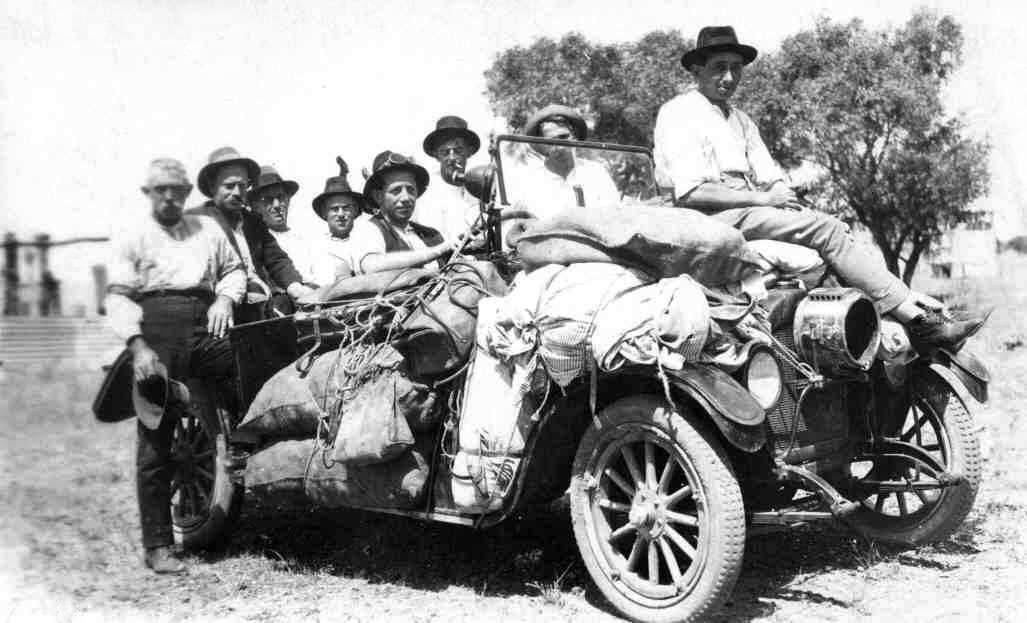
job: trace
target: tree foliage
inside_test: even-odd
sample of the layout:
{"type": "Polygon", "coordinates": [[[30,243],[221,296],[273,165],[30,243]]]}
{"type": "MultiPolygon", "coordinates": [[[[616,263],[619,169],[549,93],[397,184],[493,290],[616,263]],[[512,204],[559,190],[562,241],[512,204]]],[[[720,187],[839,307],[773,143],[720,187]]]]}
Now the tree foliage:
{"type": "Polygon", "coordinates": [[[512,127],[521,129],[531,113],[549,103],[565,104],[581,111],[592,123],[592,139],[597,140],[651,146],[655,117],[660,105],[681,91],[686,75],[679,63],[680,54],[692,43],[675,30],[650,32],[635,42],[606,44],[588,42],[580,33],[570,33],[557,40],[542,37],[527,47],[517,46],[500,53],[485,74],[488,96],[495,112],[506,118],[512,127]]]}
{"type": "MultiPolygon", "coordinates": [[[[786,169],[810,164],[821,175],[807,196],[820,207],[871,231],[891,271],[910,281],[918,262],[946,230],[973,217],[969,204],[986,192],[989,179],[987,168],[988,144],[967,137],[961,117],[946,115],[942,101],[945,84],[961,63],[962,29],[952,18],[921,10],[899,29],[871,30],[858,20],[845,23],[822,19],[813,27],[786,38],[777,52],[764,52],[747,68],[735,103],[753,117],[772,153],[786,169]]],[[[679,63],[680,54],[692,44],[677,31],[655,31],[631,43],[597,44],[574,32],[556,40],[545,38],[501,52],[486,72],[487,94],[496,113],[505,116],[513,127],[520,129],[531,112],[552,101],[576,107],[593,121],[595,140],[651,146],[656,113],[661,105],[688,86],[690,79],[679,63]]]]}
{"type": "Polygon", "coordinates": [[[778,53],[765,55],[752,69],[738,96],[743,108],[754,118],[774,156],[787,167],[811,162],[824,174],[812,193],[818,205],[868,229],[880,247],[890,270],[910,282],[919,260],[946,230],[973,217],[969,204],[986,192],[989,178],[987,168],[988,144],[966,137],[961,117],[946,115],[942,99],[944,86],[961,61],[962,37],[960,26],[952,19],[921,10],[901,28],[882,31],[870,31],[858,20],[840,24],[823,18],[811,29],[786,38],[778,53]]]}

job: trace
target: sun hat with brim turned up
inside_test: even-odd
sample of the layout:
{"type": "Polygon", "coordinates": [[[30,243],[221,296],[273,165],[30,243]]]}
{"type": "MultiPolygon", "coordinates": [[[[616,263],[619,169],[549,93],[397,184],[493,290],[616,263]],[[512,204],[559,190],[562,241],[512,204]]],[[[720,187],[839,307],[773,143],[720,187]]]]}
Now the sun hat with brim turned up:
{"type": "Polygon", "coordinates": [[[440,143],[453,138],[464,138],[470,150],[469,156],[477,152],[480,147],[480,139],[477,134],[469,129],[466,121],[459,116],[444,116],[437,120],[436,129],[427,135],[423,142],[423,150],[428,156],[435,157],[435,151],[440,143]]]}
{"type": "Polygon", "coordinates": [[[199,171],[197,182],[198,189],[207,197],[213,197],[213,183],[219,169],[226,166],[235,165],[241,165],[246,169],[249,180],[253,182],[257,180],[261,171],[260,167],[256,161],[242,156],[235,148],[226,146],[215,150],[210,154],[207,164],[199,171]]]}
{"type": "Polygon", "coordinates": [[[374,203],[372,191],[381,188],[384,176],[391,171],[408,171],[413,173],[418,190],[418,197],[424,193],[429,183],[429,174],[427,170],[416,163],[413,158],[391,151],[387,150],[378,154],[373,162],[371,175],[367,178],[363,190],[363,195],[369,201],[374,203]]]}
{"type": "Polygon", "coordinates": [[[257,196],[260,191],[275,187],[282,187],[291,198],[298,191],[299,187],[298,183],[292,180],[284,180],[274,167],[269,165],[262,165],[260,168],[260,173],[255,182],[247,194],[247,200],[251,201],[257,196]]]}
{"type": "Polygon", "coordinates": [[[703,65],[710,54],[727,51],[738,53],[742,57],[744,65],[750,63],[757,57],[757,50],[753,47],[739,43],[733,27],[729,26],[707,26],[701,29],[696,40],[696,47],[685,52],[681,58],[681,64],[687,69],[694,65],[703,65]]]}
{"type": "Polygon", "coordinates": [[[580,112],[570,107],[558,104],[550,104],[535,112],[526,122],[524,128],[524,134],[530,136],[541,136],[541,124],[548,120],[561,119],[566,120],[570,125],[577,140],[586,140],[588,133],[587,124],[580,112]]]}

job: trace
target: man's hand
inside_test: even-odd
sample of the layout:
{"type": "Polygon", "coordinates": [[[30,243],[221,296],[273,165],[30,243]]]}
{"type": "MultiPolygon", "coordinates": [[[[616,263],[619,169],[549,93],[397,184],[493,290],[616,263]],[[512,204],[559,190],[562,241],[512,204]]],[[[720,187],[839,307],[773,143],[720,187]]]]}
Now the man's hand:
{"type": "Polygon", "coordinates": [[[295,301],[308,297],[315,292],[313,289],[299,282],[294,282],[286,288],[287,294],[295,301]]]}
{"type": "Polygon", "coordinates": [[[782,182],[776,182],[766,191],[762,193],[762,199],[761,204],[784,209],[801,210],[805,207],[799,200],[794,191],[782,182]]]}
{"type": "Polygon", "coordinates": [[[208,319],[207,329],[209,334],[217,338],[223,337],[227,332],[229,328],[233,326],[233,303],[231,299],[223,295],[219,295],[215,302],[210,306],[207,313],[208,319]]]}
{"type": "Polygon", "coordinates": [[[138,382],[143,380],[153,375],[159,374],[158,366],[160,365],[159,358],[153,349],[149,347],[141,337],[136,337],[131,343],[129,347],[133,355],[134,380],[138,382]]]}

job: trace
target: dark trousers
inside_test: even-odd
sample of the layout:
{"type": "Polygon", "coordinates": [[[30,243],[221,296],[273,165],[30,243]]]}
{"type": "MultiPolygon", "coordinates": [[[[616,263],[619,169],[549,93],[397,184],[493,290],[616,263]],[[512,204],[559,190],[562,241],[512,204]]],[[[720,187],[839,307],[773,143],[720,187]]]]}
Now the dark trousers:
{"type": "MultiPolygon", "coordinates": [[[[139,303],[143,309],[142,336],[167,368],[170,377],[182,381],[192,377],[207,379],[221,384],[232,378],[234,366],[232,351],[227,338],[215,339],[206,333],[208,299],[181,295],[148,296],[139,303]]],[[[141,522],[143,547],[150,548],[173,544],[171,508],[171,484],[176,467],[171,451],[173,435],[180,412],[167,410],[157,429],[150,430],[137,421],[137,493],[141,522]]]]}

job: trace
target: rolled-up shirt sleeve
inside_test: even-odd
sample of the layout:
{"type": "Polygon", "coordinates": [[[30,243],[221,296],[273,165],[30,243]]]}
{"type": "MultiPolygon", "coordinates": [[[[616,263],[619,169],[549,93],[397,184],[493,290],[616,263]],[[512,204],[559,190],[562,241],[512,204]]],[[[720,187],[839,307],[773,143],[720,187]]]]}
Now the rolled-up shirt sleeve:
{"type": "Polygon", "coordinates": [[[353,264],[352,268],[356,274],[366,274],[362,266],[364,258],[372,254],[383,254],[387,253],[385,242],[380,230],[373,224],[366,221],[358,221],[354,226],[349,238],[351,244],[353,264]]]}
{"type": "Polygon", "coordinates": [[[246,291],[247,275],[243,262],[232,246],[223,232],[217,231],[214,236],[214,247],[213,251],[214,259],[214,274],[217,280],[214,286],[214,291],[217,296],[225,295],[237,304],[241,302],[246,291]]]}
{"type": "Polygon", "coordinates": [[[688,194],[703,183],[720,181],[721,176],[713,146],[700,128],[696,127],[695,120],[688,118],[686,110],[679,106],[669,108],[665,106],[659,111],[654,131],[654,150],[657,155],[657,176],[660,184],[673,186],[675,198],[680,198],[688,194]]]}
{"type": "Polygon", "coordinates": [[[139,293],[142,280],[137,266],[138,254],[129,236],[123,233],[114,235],[111,255],[108,265],[108,274],[109,282],[104,304],[106,311],[108,325],[117,336],[126,341],[141,333],[142,308],[131,297],[139,293]]]}

